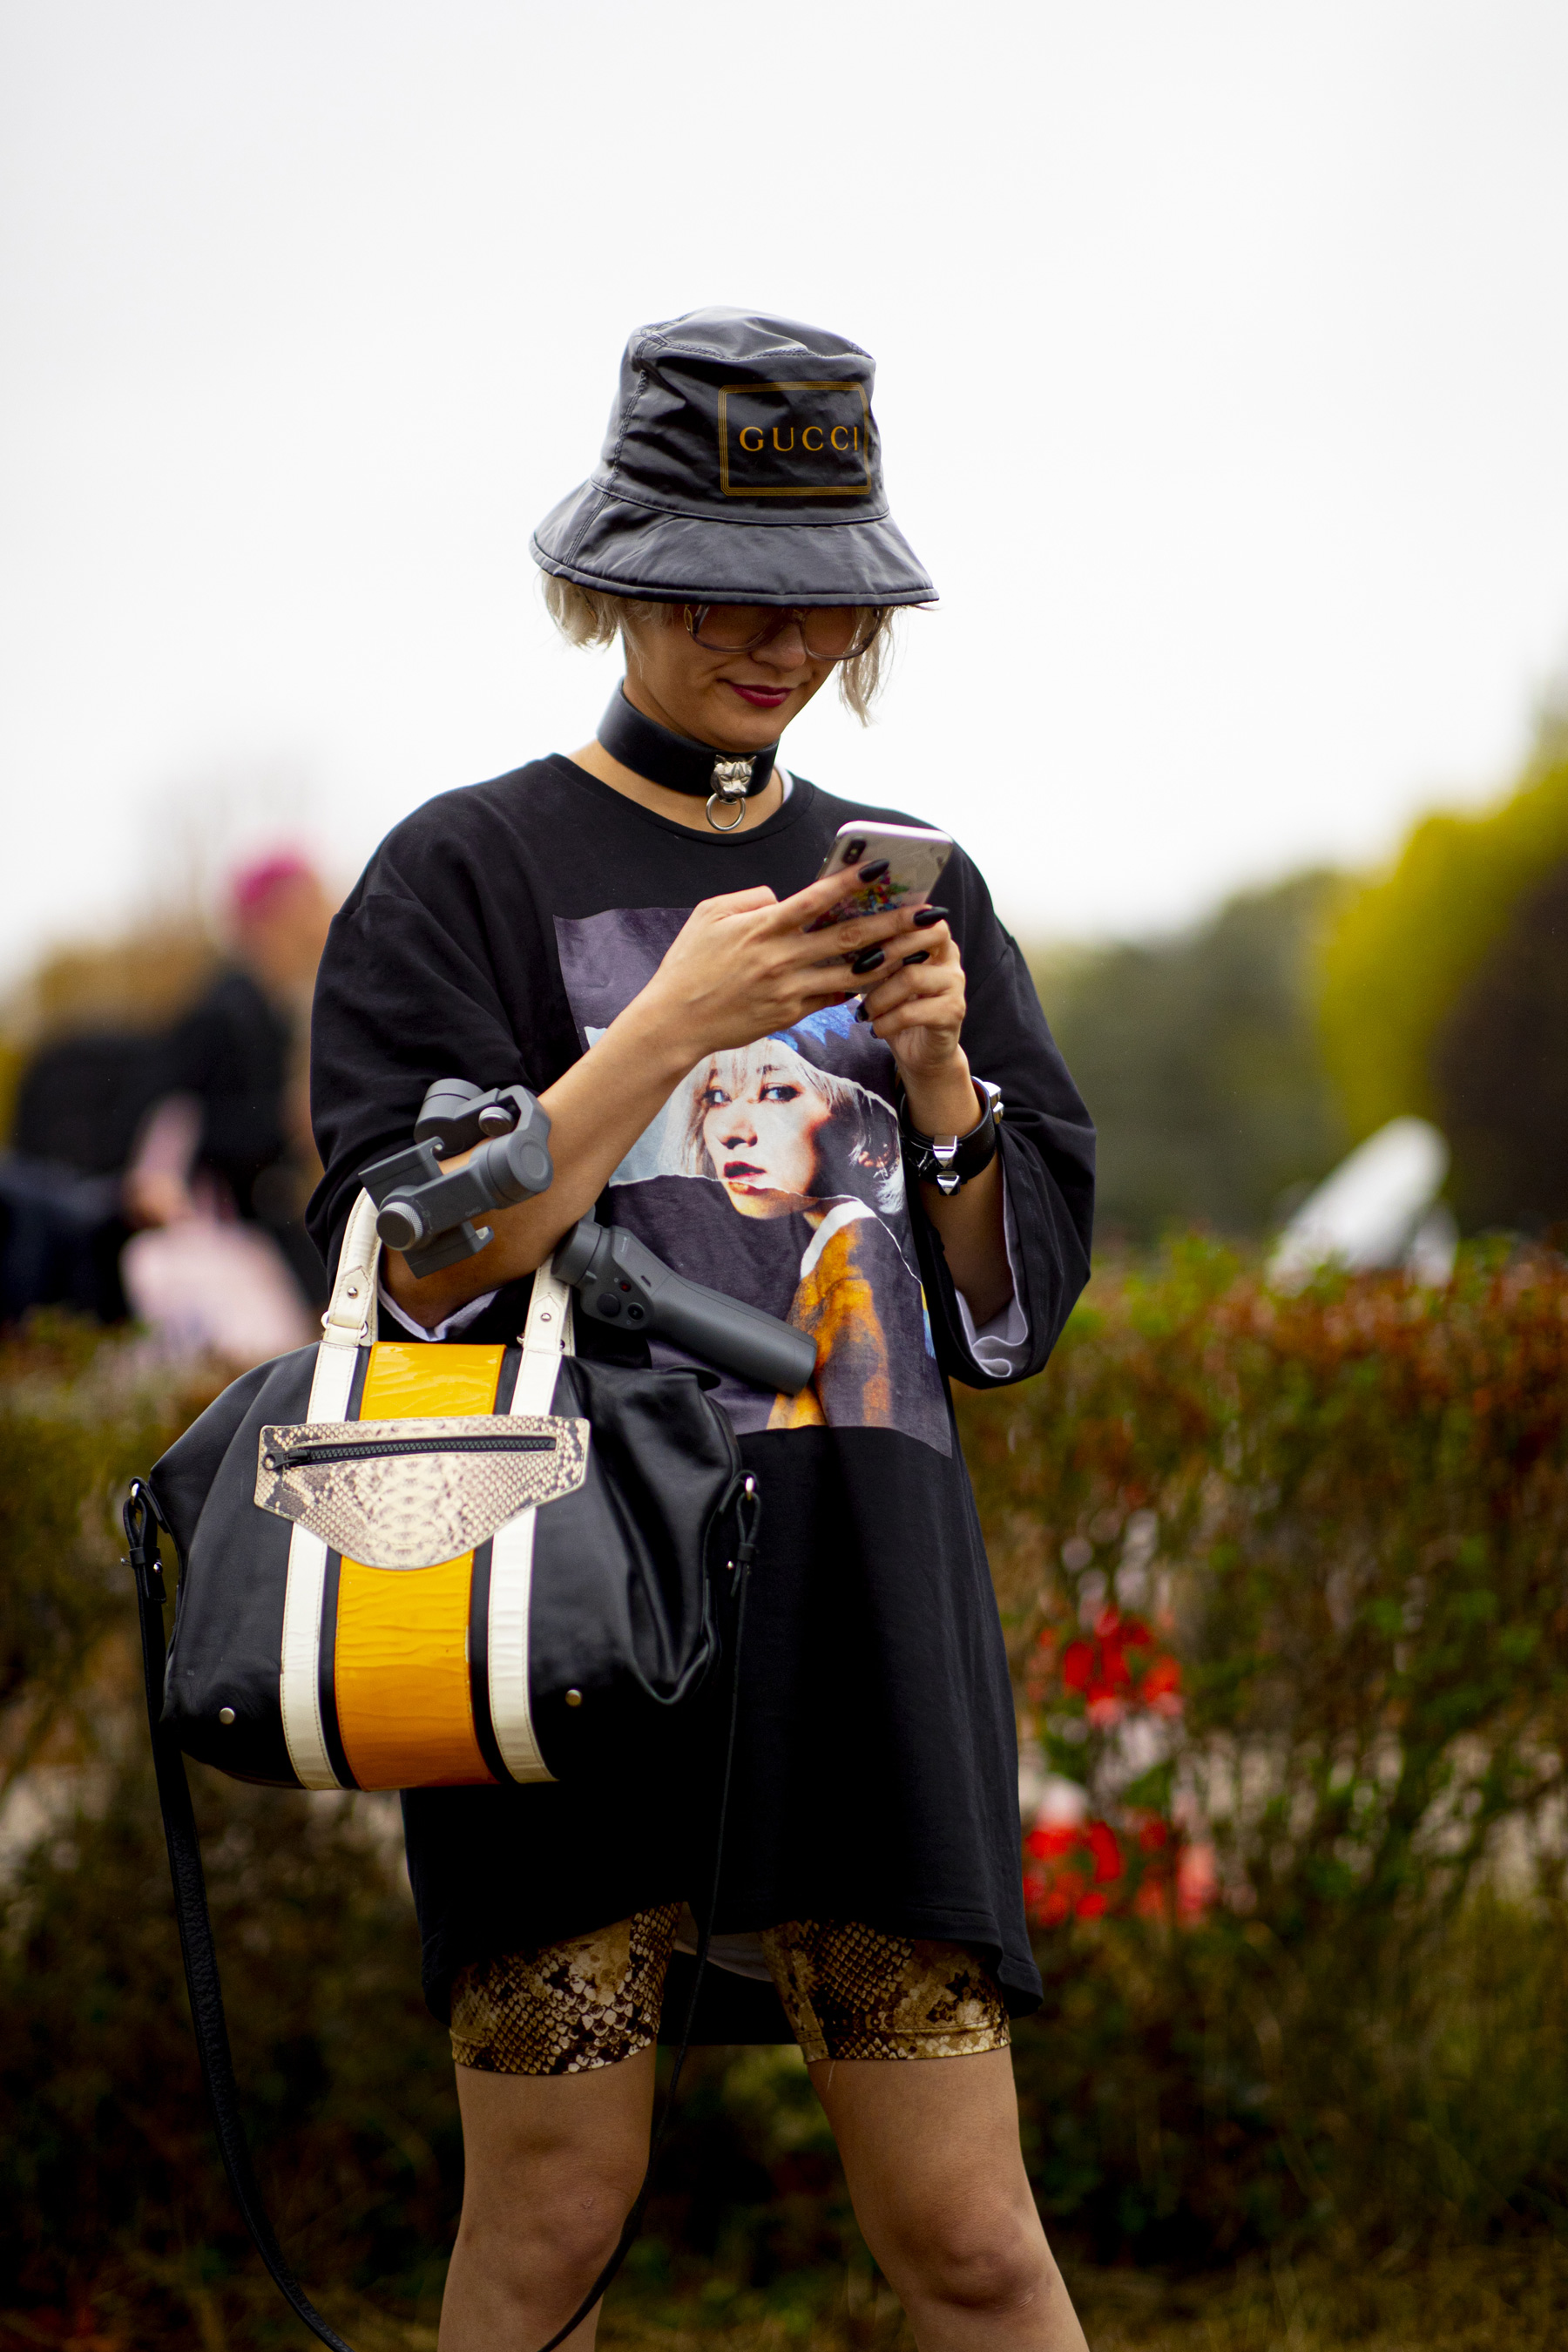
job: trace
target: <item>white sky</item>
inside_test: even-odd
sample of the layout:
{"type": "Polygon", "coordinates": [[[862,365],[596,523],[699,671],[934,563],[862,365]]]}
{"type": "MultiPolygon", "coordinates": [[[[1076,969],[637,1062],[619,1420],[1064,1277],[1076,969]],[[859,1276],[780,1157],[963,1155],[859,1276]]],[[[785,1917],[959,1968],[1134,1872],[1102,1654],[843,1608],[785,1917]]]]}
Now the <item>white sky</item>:
{"type": "Polygon", "coordinates": [[[1557,0],[1126,0],[964,9],[909,0],[800,0],[783,9],[592,0],[8,0],[0,8],[0,745],[10,866],[0,978],[49,940],[121,919],[203,855],[308,837],[347,878],[391,822],[427,795],[586,739],[616,673],[552,644],[525,548],[531,525],[595,460],[628,330],[710,300],[769,309],[845,331],[874,352],[893,509],[943,591],[941,614],[915,618],[881,720],[863,736],[826,696],[787,739],[786,757],[822,782],[950,824],[983,862],[1006,916],[1029,933],[1087,934],[1181,920],[1229,887],[1314,859],[1378,856],[1422,804],[1494,789],[1525,743],[1532,701],[1568,646],[1568,10],[1557,0]]]}

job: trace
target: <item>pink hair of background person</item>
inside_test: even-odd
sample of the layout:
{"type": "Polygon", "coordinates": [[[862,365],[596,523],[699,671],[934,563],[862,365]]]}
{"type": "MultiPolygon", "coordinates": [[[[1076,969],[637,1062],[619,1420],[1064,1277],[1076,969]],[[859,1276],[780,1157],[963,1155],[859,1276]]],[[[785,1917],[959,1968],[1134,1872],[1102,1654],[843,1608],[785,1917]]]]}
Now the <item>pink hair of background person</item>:
{"type": "Polygon", "coordinates": [[[279,890],[289,884],[304,880],[316,881],[315,869],[310,860],[298,851],[280,849],[239,869],[230,882],[229,896],[233,915],[242,925],[262,912],[279,890]]]}

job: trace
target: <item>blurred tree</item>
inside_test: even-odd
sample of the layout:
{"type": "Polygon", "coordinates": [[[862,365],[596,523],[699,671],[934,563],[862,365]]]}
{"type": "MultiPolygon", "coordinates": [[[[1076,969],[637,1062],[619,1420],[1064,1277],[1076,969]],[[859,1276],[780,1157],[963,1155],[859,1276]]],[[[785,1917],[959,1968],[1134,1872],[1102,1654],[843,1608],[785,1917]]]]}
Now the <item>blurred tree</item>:
{"type": "Polygon", "coordinates": [[[1436,1111],[1455,1153],[1450,1185],[1459,1220],[1469,1231],[1502,1226],[1538,1234],[1568,1222],[1568,912],[1567,859],[1516,904],[1511,919],[1438,1027],[1430,1059],[1436,1111]]]}
{"type": "Polygon", "coordinates": [[[1237,1235],[1266,1228],[1286,1189],[1326,1173],[1342,1149],[1342,1131],[1323,1070],[1311,1002],[1315,952],[1344,885],[1333,875],[1310,872],[1268,890],[1237,896],[1197,928],[1172,940],[1037,959],[1036,976],[1049,1018],[1100,1130],[1099,1232],[1102,1237],[1148,1241],[1170,1224],[1197,1222],[1237,1235]]]}
{"type": "Polygon", "coordinates": [[[1542,719],[1536,746],[1519,788],[1499,806],[1478,814],[1434,814],[1415,826],[1392,870],[1348,893],[1323,947],[1321,983],[1322,1053],[1352,1140],[1358,1140],[1399,1114],[1441,1117],[1431,1059],[1436,1035],[1461,993],[1506,930],[1521,898],[1568,854],[1568,729],[1560,714],[1542,719]]]}

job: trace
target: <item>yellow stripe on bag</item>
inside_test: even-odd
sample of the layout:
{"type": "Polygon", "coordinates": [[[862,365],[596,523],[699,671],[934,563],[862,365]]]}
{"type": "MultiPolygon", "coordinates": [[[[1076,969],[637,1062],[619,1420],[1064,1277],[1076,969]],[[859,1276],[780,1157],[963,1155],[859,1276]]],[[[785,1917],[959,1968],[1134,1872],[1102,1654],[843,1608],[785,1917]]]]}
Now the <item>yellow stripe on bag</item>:
{"type": "MultiPolygon", "coordinates": [[[[468,1644],[473,1553],[417,1570],[386,1570],[342,1559],[339,1580],[334,1679],[339,1734],[354,1779],[364,1790],[489,1782],[472,1722],[468,1644]]],[[[373,1347],[358,1417],[366,1421],[482,1413],[493,1412],[504,1349],[392,1342],[373,1347]]]]}

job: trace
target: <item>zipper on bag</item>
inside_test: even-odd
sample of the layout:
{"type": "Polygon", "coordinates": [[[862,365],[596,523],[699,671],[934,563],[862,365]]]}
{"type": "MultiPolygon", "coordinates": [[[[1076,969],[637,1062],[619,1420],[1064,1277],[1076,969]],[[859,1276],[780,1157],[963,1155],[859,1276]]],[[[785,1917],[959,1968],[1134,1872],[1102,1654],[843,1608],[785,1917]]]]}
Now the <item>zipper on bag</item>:
{"type": "Polygon", "coordinates": [[[536,1453],[555,1450],[557,1441],[552,1436],[530,1433],[497,1433],[453,1434],[446,1437],[346,1440],[313,1443],[266,1452],[262,1466],[275,1474],[313,1465],[434,1454],[536,1453]]]}

